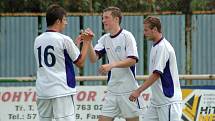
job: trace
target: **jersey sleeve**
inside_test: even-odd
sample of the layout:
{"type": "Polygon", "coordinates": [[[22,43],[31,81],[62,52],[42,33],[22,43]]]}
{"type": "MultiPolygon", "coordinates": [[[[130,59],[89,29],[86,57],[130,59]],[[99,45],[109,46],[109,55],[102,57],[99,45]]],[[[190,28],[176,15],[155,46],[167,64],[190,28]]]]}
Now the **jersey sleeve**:
{"type": "Polygon", "coordinates": [[[161,74],[164,72],[164,68],[166,67],[166,64],[169,58],[169,54],[167,49],[163,46],[161,47],[159,47],[156,51],[156,53],[154,57],[154,62],[152,70],[153,72],[157,72],[161,74]]]}
{"type": "Polygon", "coordinates": [[[128,33],[126,36],[126,54],[128,58],[131,58],[136,59],[137,62],[139,58],[138,55],[136,41],[134,37],[131,33],[128,33]]]}
{"type": "Polygon", "coordinates": [[[70,57],[74,63],[79,59],[81,55],[79,49],[78,48],[74,43],[72,39],[68,37],[69,38],[64,39],[64,45],[67,52],[70,57]]]}
{"type": "Polygon", "coordinates": [[[99,42],[95,45],[94,49],[96,53],[99,57],[100,59],[105,53],[106,55],[106,52],[104,44],[105,36],[103,36],[97,41],[99,42]]]}

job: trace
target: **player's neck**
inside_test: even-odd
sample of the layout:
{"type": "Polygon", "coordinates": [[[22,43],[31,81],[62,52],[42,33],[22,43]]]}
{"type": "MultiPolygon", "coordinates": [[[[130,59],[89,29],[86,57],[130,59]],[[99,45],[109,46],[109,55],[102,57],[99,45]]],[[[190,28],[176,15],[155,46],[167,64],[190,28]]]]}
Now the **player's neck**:
{"type": "Polygon", "coordinates": [[[162,34],[160,32],[158,35],[157,33],[157,37],[156,35],[153,42],[156,43],[161,40],[162,36],[162,34]]]}
{"type": "Polygon", "coordinates": [[[117,27],[114,27],[110,33],[112,37],[113,36],[115,35],[121,30],[120,26],[115,26],[117,27]]]}
{"type": "Polygon", "coordinates": [[[47,28],[47,30],[56,31],[54,32],[59,32],[61,31],[57,28],[59,27],[53,26],[51,26],[47,28]]]}

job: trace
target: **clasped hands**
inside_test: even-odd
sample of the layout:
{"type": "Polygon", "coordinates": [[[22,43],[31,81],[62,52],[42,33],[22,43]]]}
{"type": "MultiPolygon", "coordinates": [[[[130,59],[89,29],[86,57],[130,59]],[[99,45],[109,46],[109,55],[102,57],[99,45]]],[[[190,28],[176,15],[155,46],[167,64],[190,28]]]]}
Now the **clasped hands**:
{"type": "Polygon", "coordinates": [[[93,31],[89,28],[88,28],[84,30],[82,30],[81,29],[80,34],[76,39],[76,44],[79,45],[81,44],[79,43],[86,41],[84,42],[89,42],[90,41],[91,42],[94,36],[94,35],[93,31]]]}

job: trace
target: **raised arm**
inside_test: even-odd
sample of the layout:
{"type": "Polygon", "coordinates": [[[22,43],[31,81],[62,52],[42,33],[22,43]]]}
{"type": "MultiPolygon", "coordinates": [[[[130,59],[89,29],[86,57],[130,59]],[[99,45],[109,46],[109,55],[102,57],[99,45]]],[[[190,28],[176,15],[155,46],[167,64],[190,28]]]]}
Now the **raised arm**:
{"type": "Polygon", "coordinates": [[[92,39],[94,36],[93,32],[89,29],[85,29],[87,30],[81,32],[81,34],[77,39],[77,41],[79,41],[83,42],[83,45],[81,51],[81,56],[77,62],[75,64],[77,65],[75,66],[82,67],[84,66],[84,62],[85,62],[89,47],[90,49],[92,45],[91,42],[92,44],[92,39]]]}

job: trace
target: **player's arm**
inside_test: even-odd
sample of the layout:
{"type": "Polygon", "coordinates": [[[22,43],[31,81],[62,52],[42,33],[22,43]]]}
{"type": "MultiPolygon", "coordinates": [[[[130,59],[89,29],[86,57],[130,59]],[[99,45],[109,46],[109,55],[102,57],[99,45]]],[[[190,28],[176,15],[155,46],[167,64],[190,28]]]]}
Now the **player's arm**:
{"type": "Polygon", "coordinates": [[[89,47],[91,42],[89,41],[83,41],[83,45],[80,54],[81,52],[80,56],[81,55],[79,59],[75,62],[75,65],[80,68],[81,67],[83,67],[85,62],[88,50],[89,47]]]}
{"type": "Polygon", "coordinates": [[[88,49],[91,45],[92,41],[93,36],[94,38],[94,34],[88,27],[88,29],[81,33],[80,40],[82,40],[83,44],[81,51],[81,55],[77,62],[74,64],[79,67],[83,67],[84,66],[84,62],[85,62],[88,51],[88,49]]]}
{"type": "Polygon", "coordinates": [[[89,55],[90,61],[91,63],[95,63],[98,59],[99,58],[94,49],[92,44],[91,42],[89,49],[89,55]]]}
{"type": "Polygon", "coordinates": [[[158,80],[159,77],[160,79],[160,73],[156,71],[154,72],[152,72],[154,73],[150,75],[144,82],[140,87],[133,92],[132,93],[129,98],[130,101],[134,101],[139,97],[141,93],[149,87],[157,80],[158,80]]]}
{"type": "Polygon", "coordinates": [[[124,60],[111,63],[109,64],[113,67],[111,68],[126,68],[131,66],[137,63],[135,62],[137,61],[136,58],[128,58],[124,60]]]}
{"type": "MultiPolygon", "coordinates": [[[[97,61],[98,57],[94,50],[92,43],[92,41],[91,41],[89,45],[89,55],[90,61],[91,63],[95,63],[97,61]]],[[[88,34],[92,36],[94,36],[94,35],[93,31],[89,28],[86,28],[88,29],[84,30],[84,34],[88,34]]],[[[89,40],[93,40],[91,39],[93,38],[87,38],[89,42],[89,40]]],[[[83,37],[82,39],[84,39],[83,37]]],[[[86,40],[86,39],[85,38],[85,40],[86,40]]]]}
{"type": "Polygon", "coordinates": [[[137,59],[135,58],[128,58],[124,60],[111,63],[102,65],[99,69],[99,72],[104,75],[105,74],[111,70],[113,68],[125,68],[130,67],[136,63],[137,59]]]}

